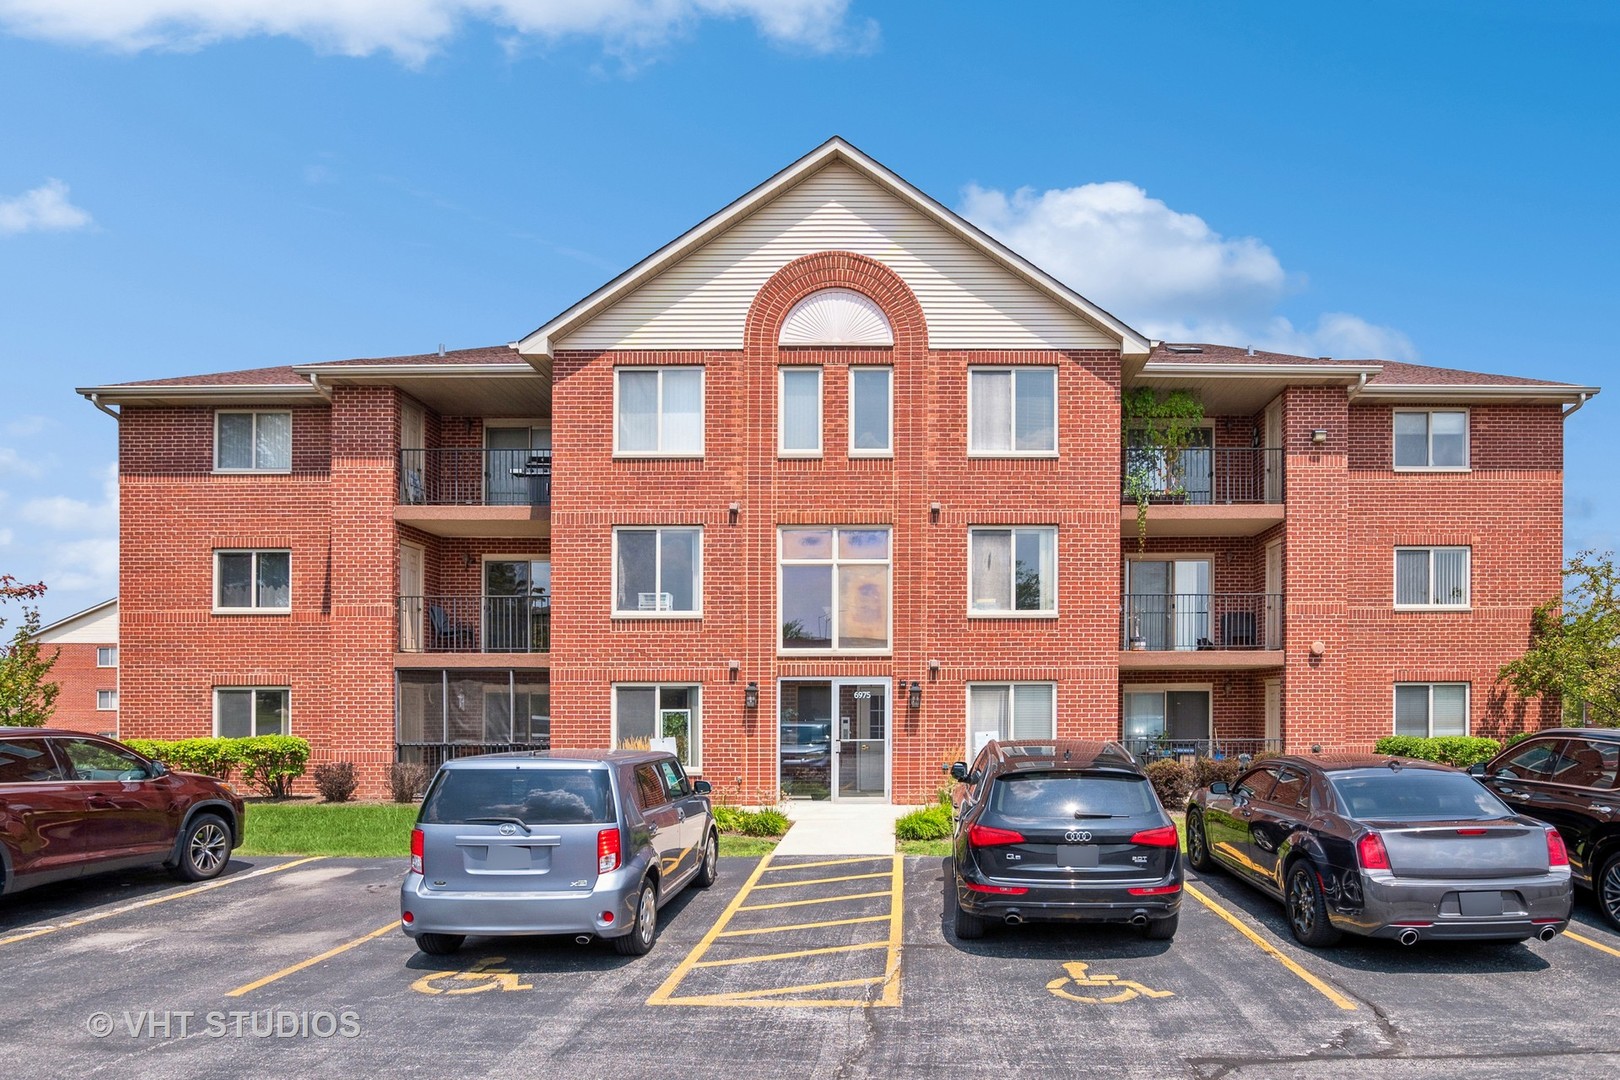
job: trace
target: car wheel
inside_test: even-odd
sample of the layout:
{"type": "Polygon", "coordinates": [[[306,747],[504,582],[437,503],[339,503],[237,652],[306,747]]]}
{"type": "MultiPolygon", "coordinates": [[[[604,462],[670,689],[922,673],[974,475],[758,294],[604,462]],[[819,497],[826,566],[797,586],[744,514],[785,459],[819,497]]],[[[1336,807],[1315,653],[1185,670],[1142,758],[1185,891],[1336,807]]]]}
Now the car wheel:
{"type": "Polygon", "coordinates": [[[429,955],[438,956],[450,955],[458,951],[464,943],[465,935],[430,933],[416,935],[415,941],[419,950],[429,955]]]}
{"type": "Polygon", "coordinates": [[[1595,878],[1596,886],[1595,891],[1602,914],[1613,926],[1620,927],[1620,852],[1614,852],[1607,857],[1595,878]]]}
{"type": "Polygon", "coordinates": [[[215,878],[224,870],[231,854],[231,835],[228,824],[213,814],[199,814],[187,827],[181,839],[179,862],[170,870],[176,877],[185,881],[200,881],[215,878]]]}
{"type": "Polygon", "coordinates": [[[718,879],[718,843],[716,834],[712,829],[708,832],[705,842],[696,883],[699,887],[707,888],[713,885],[718,879]]]}
{"type": "Polygon", "coordinates": [[[953,878],[946,886],[950,891],[954,934],[960,940],[976,940],[982,938],[985,932],[986,925],[983,919],[964,910],[960,905],[956,884],[953,878]]]}
{"type": "Polygon", "coordinates": [[[1210,852],[1202,815],[1199,811],[1191,810],[1186,815],[1186,845],[1189,867],[1202,874],[1209,873],[1217,868],[1210,852]]]}
{"type": "Polygon", "coordinates": [[[1342,934],[1330,924],[1319,874],[1311,863],[1302,859],[1294,865],[1289,873],[1286,894],[1287,915],[1290,929],[1295,939],[1302,944],[1313,947],[1327,947],[1336,943],[1342,934]]]}
{"type": "Polygon", "coordinates": [[[644,955],[650,951],[655,941],[657,925],[656,887],[651,881],[645,881],[642,886],[637,902],[635,923],[629,933],[613,940],[619,954],[636,956],[644,955]]]}
{"type": "Polygon", "coordinates": [[[1172,940],[1178,929],[1179,913],[1165,918],[1150,921],[1144,931],[1144,936],[1149,940],[1172,940]]]}

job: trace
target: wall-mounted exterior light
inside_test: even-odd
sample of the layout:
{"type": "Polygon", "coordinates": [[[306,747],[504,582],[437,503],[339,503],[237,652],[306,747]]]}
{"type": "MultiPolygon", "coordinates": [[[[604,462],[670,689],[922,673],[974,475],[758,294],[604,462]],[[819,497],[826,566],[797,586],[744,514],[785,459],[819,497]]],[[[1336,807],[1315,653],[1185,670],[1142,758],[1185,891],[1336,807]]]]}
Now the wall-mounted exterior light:
{"type": "Polygon", "coordinates": [[[908,707],[912,710],[917,710],[921,708],[922,694],[920,682],[914,680],[910,683],[908,697],[908,707]]]}
{"type": "Polygon", "coordinates": [[[744,702],[745,709],[749,710],[753,710],[757,709],[759,702],[759,692],[758,683],[754,681],[749,681],[745,687],[744,702]]]}

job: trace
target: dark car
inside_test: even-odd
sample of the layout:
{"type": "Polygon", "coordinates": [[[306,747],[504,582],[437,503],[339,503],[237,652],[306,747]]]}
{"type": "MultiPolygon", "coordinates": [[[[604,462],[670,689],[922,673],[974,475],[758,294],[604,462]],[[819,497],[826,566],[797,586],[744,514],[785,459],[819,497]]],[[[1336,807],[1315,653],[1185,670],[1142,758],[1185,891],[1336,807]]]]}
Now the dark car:
{"type": "Polygon", "coordinates": [[[160,863],[182,880],[204,880],[221,874],[242,836],[244,802],[227,784],[209,777],[171,771],[112,739],[61,729],[0,727],[0,893],[8,894],[41,884],[107,871],[160,863]]]}
{"type": "Polygon", "coordinates": [[[1120,744],[1089,741],[990,741],[970,767],[958,761],[950,772],[959,781],[950,896],[957,938],[981,938],[988,923],[1087,922],[1130,924],[1142,928],[1150,939],[1169,940],[1177,930],[1184,877],[1177,832],[1138,762],[1120,744]]]}
{"type": "Polygon", "coordinates": [[[1620,928],[1620,779],[1620,729],[1550,729],[1514,745],[1484,765],[1471,769],[1494,793],[1515,810],[1555,826],[1567,845],[1574,882],[1592,890],[1606,919],[1620,928]]]}
{"type": "Polygon", "coordinates": [[[480,755],[445,762],[427,790],[411,842],[411,863],[400,892],[402,928],[424,952],[437,956],[456,952],[468,937],[560,934],[612,940],[620,954],[643,955],[654,945],[659,911],[688,883],[711,886],[718,876],[718,842],[706,781],[691,782],[674,756],[662,751],[552,751],[480,755]]]}
{"type": "Polygon", "coordinates": [[[1425,939],[1549,939],[1567,926],[1573,899],[1568,857],[1557,832],[1510,809],[1470,775],[1444,765],[1372,755],[1332,757],[1279,756],[1247,770],[1230,783],[1216,782],[1192,794],[1186,822],[1189,864],[1202,874],[1221,866],[1284,902],[1292,936],[1308,946],[1331,946],[1344,931],[1412,944],[1425,939]]]}

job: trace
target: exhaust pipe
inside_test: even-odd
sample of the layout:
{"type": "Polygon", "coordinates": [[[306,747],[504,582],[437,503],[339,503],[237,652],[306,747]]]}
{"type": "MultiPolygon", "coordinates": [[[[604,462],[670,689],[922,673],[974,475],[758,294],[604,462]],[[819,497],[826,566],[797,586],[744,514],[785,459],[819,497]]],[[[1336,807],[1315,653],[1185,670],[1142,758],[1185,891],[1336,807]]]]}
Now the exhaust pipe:
{"type": "Polygon", "coordinates": [[[1145,913],[1138,912],[1131,917],[1130,922],[1132,926],[1140,928],[1148,926],[1149,918],[1145,913]]]}
{"type": "Polygon", "coordinates": [[[1417,930],[1411,929],[1405,929],[1399,936],[1398,940],[1401,945],[1406,946],[1411,946],[1419,941],[1420,935],[1417,930]]]}
{"type": "Polygon", "coordinates": [[[574,939],[577,945],[589,945],[593,940],[593,936],[586,934],[579,934],[574,939]]]}
{"type": "Polygon", "coordinates": [[[1552,940],[1559,933],[1559,929],[1554,925],[1546,925],[1537,934],[1538,939],[1544,942],[1552,940]]]}
{"type": "Polygon", "coordinates": [[[1006,925],[1013,926],[1023,925],[1025,921],[1020,913],[1015,911],[1009,913],[1005,916],[1005,920],[1006,925]]]}

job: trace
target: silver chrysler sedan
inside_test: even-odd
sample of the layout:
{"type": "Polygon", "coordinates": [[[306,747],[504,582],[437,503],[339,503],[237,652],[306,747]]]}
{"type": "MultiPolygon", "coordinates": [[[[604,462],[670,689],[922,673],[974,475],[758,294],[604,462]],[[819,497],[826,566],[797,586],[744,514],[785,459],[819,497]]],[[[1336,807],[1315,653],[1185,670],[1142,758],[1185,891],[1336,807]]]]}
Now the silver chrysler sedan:
{"type": "Polygon", "coordinates": [[[718,878],[718,845],[706,781],[691,782],[674,756],[660,751],[550,751],[485,755],[447,761],[427,789],[412,838],[410,868],[401,887],[401,926],[423,952],[439,956],[457,951],[467,936],[574,935],[577,940],[611,939],[622,954],[645,955],[655,942],[659,911],[689,882],[706,888],[718,878]]]}
{"type": "Polygon", "coordinates": [[[1516,813],[1468,774],[1440,764],[1371,755],[1335,757],[1284,756],[1265,760],[1228,783],[1216,782],[1193,793],[1186,815],[1186,842],[1190,866],[1202,873],[1221,867],[1284,902],[1291,933],[1309,947],[1333,945],[1343,932],[1393,939],[1407,945],[1430,939],[1549,939],[1567,927],[1573,905],[1569,858],[1557,831],[1516,813]]]}

